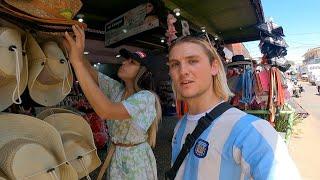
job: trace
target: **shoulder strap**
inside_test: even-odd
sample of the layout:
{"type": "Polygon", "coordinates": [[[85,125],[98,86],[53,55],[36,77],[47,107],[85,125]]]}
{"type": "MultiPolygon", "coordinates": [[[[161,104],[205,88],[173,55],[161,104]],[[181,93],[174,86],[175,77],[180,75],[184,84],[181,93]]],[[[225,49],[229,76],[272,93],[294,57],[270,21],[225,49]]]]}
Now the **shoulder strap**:
{"type": "Polygon", "coordinates": [[[231,105],[225,102],[223,102],[216,107],[211,111],[204,116],[200,118],[197,124],[197,125],[192,133],[187,135],[184,143],[181,150],[174,163],[172,167],[167,171],[165,175],[167,180],[174,180],[175,176],[184,160],[187,154],[188,154],[195,143],[195,142],[205,129],[207,129],[216,118],[232,107],[231,105]]]}

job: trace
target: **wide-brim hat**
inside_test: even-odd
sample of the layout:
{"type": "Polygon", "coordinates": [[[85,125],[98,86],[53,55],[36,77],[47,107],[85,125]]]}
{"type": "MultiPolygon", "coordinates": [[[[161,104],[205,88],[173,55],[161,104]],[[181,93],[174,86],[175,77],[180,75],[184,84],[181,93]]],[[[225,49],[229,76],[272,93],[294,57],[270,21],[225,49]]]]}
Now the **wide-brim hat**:
{"type": "Polygon", "coordinates": [[[76,20],[66,19],[64,18],[46,19],[33,16],[20,12],[15,9],[11,7],[7,7],[9,6],[0,2],[0,14],[2,13],[4,16],[4,18],[18,19],[20,21],[17,23],[24,22],[24,24],[29,24],[27,23],[34,25],[37,30],[46,29],[49,31],[53,31],[58,28],[61,27],[66,30],[67,25],[69,29],[72,25],[76,24],[82,27],[86,28],[88,26],[84,23],[80,22],[76,20]],[[46,28],[41,26],[46,25],[46,28]]]}
{"type": "Polygon", "coordinates": [[[38,18],[49,19],[63,18],[66,19],[72,19],[82,7],[82,2],[79,0],[62,0],[58,1],[54,0],[45,0],[47,1],[39,0],[26,1],[16,0],[4,0],[7,4],[23,12],[38,18]]]}
{"type": "Polygon", "coordinates": [[[54,127],[47,123],[31,116],[16,114],[4,113],[0,115],[0,167],[3,178],[8,179],[21,179],[28,178],[40,180],[51,180],[53,175],[59,178],[57,179],[72,180],[78,179],[76,171],[67,161],[62,142],[58,131],[54,127]]]}
{"type": "Polygon", "coordinates": [[[36,117],[43,120],[47,117],[53,114],[62,113],[72,113],[77,115],[81,115],[80,114],[74,111],[62,108],[48,108],[42,111],[39,114],[38,113],[36,117]]]}
{"type": "Polygon", "coordinates": [[[60,113],[54,114],[49,116],[44,119],[44,121],[50,124],[58,130],[61,136],[67,158],[68,160],[78,173],[79,178],[86,176],[91,172],[100,166],[101,162],[97,154],[96,147],[94,143],[93,135],[91,129],[89,125],[84,118],[81,117],[81,116],[69,113],[60,113]]]}
{"type": "Polygon", "coordinates": [[[41,47],[33,37],[32,35],[28,34],[28,42],[26,48],[29,60],[29,76],[28,85],[30,96],[35,102],[44,106],[52,106],[56,105],[64,99],[71,90],[73,83],[73,76],[72,71],[70,65],[63,52],[60,48],[56,42],[52,41],[43,43],[41,47]]]}
{"type": "Polygon", "coordinates": [[[27,85],[28,71],[28,63],[27,56],[22,55],[25,48],[25,44],[27,40],[24,41],[24,45],[22,45],[22,39],[21,35],[19,31],[15,29],[4,27],[0,27],[0,78],[0,112],[7,108],[15,102],[21,95],[25,89],[27,85]]]}

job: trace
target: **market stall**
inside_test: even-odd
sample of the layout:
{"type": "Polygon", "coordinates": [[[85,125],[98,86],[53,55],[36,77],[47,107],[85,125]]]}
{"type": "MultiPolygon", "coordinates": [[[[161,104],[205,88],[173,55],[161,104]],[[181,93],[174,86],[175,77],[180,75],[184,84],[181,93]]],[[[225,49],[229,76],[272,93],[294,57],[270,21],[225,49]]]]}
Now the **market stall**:
{"type": "MultiPolygon", "coordinates": [[[[10,70],[5,71],[8,66],[1,58],[0,67],[0,79],[11,79],[10,87],[0,92],[5,93],[6,103],[1,103],[1,111],[21,114],[25,114],[43,119],[43,117],[63,113],[73,112],[90,126],[92,134],[87,143],[89,147],[85,153],[97,152],[101,159],[104,159],[106,150],[108,146],[108,129],[105,125],[104,121],[97,116],[85,98],[74,75],[68,62],[68,56],[60,41],[64,31],[71,31],[70,25],[75,24],[86,27],[86,56],[99,71],[112,76],[119,66],[118,49],[125,47],[133,51],[141,49],[147,50],[157,55],[153,62],[155,68],[159,70],[157,74],[153,74],[152,83],[161,99],[164,117],[169,116],[174,117],[178,113],[182,114],[188,108],[181,102],[175,102],[166,64],[166,50],[170,46],[170,42],[179,37],[200,32],[207,32],[220,55],[224,57],[223,47],[226,43],[241,42],[251,40],[256,40],[260,38],[259,30],[254,27],[264,21],[262,9],[260,1],[253,1],[245,0],[234,2],[227,2],[213,1],[201,3],[178,1],[129,1],[110,1],[106,3],[100,0],[91,1],[74,1],[70,4],[62,3],[56,6],[53,10],[42,4],[8,4],[9,1],[1,1],[0,11],[1,15],[0,26],[14,29],[20,33],[20,38],[16,38],[18,33],[6,35],[0,34],[0,40],[12,40],[16,47],[6,52],[10,61],[15,63],[9,64],[10,70]],[[64,6],[72,6],[71,11],[59,11],[64,6]],[[32,11],[33,7],[38,7],[39,14],[32,11]],[[238,15],[244,12],[249,12],[246,17],[238,15]],[[76,19],[83,19],[86,24],[80,22],[76,19]],[[15,60],[13,52],[18,54],[15,60]],[[16,73],[15,68],[18,68],[20,73],[16,73]],[[4,71],[9,76],[2,76],[4,71]],[[177,107],[182,112],[176,112],[177,107]]],[[[240,74],[252,78],[251,85],[246,81],[241,81],[243,89],[262,88],[253,86],[255,76],[264,77],[269,75],[263,74],[254,74],[257,68],[251,61],[234,60],[227,68],[237,68],[240,74]],[[246,68],[251,66],[251,70],[246,68]]],[[[254,95],[244,91],[236,96],[244,102],[243,109],[252,114],[268,113],[268,91],[264,91],[266,97],[260,96],[261,109],[253,109],[254,105],[250,103],[254,95]]],[[[95,156],[91,156],[95,163],[86,165],[82,169],[77,166],[78,172],[78,177],[87,177],[91,171],[94,177],[99,163],[95,156]]],[[[163,168],[170,165],[168,155],[164,161],[159,160],[159,177],[163,175],[163,168]]],[[[164,134],[168,133],[166,128],[160,128],[160,133],[164,134]]],[[[166,139],[164,147],[170,146],[170,142],[166,139]]],[[[280,114],[290,114],[289,111],[282,110],[280,114]]],[[[158,150],[157,158],[162,156],[158,150]]],[[[0,88],[5,87],[0,82],[0,88]]]]}

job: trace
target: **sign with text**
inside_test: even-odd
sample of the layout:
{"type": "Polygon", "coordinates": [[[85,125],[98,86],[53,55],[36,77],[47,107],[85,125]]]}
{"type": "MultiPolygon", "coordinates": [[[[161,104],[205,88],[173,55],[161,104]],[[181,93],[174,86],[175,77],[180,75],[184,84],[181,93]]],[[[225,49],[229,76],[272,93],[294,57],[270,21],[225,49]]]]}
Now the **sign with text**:
{"type": "Polygon", "coordinates": [[[109,22],[105,25],[105,46],[110,46],[120,41],[148,30],[152,29],[156,27],[159,27],[159,19],[154,15],[148,15],[147,12],[147,4],[143,4],[125,13],[109,22]]]}

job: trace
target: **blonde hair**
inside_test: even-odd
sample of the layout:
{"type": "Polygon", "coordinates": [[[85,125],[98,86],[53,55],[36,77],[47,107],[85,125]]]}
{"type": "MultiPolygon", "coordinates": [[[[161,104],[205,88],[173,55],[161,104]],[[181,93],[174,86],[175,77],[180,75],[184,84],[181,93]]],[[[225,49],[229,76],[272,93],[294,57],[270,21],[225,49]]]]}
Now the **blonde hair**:
{"type": "MultiPolygon", "coordinates": [[[[155,92],[148,90],[155,95],[155,102],[156,116],[148,130],[148,138],[147,140],[150,146],[154,148],[156,144],[156,139],[158,128],[158,126],[161,120],[162,114],[161,106],[159,97],[158,96],[155,92]]],[[[139,87],[138,83],[141,77],[145,74],[147,70],[146,67],[142,66],[141,67],[135,79],[134,88],[137,92],[143,90],[139,87]]]]}
{"type": "MultiPolygon", "coordinates": [[[[175,45],[176,46],[185,43],[193,43],[199,45],[204,51],[207,55],[211,65],[215,59],[217,62],[218,68],[218,74],[213,76],[213,90],[214,92],[217,96],[225,101],[229,101],[229,97],[233,96],[233,94],[228,87],[226,75],[223,64],[221,58],[214,47],[207,40],[200,38],[188,36],[187,37],[183,37],[183,38],[178,40],[174,43],[172,45],[169,49],[169,55],[175,45]]],[[[173,82],[172,84],[172,88],[175,96],[178,100],[181,100],[181,97],[174,86],[173,82]]]]}

